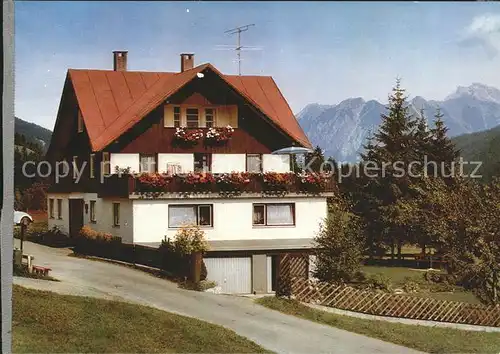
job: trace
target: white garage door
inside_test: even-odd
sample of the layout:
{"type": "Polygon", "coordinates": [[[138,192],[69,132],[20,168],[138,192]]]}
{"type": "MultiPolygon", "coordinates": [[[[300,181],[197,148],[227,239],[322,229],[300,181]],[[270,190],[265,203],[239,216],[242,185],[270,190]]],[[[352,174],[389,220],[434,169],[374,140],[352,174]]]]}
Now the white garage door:
{"type": "Polygon", "coordinates": [[[251,275],[251,257],[230,257],[226,258],[203,258],[207,269],[207,279],[210,280],[215,281],[220,288],[221,286],[221,292],[228,294],[248,294],[252,292],[251,275]]]}

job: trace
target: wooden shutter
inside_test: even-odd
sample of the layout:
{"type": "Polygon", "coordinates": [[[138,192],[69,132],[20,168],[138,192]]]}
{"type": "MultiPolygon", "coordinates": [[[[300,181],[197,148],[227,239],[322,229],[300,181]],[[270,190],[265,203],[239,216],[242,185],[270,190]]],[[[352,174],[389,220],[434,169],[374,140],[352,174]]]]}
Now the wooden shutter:
{"type": "Polygon", "coordinates": [[[164,127],[174,127],[173,112],[173,107],[174,106],[165,104],[164,107],[164,127]]]}

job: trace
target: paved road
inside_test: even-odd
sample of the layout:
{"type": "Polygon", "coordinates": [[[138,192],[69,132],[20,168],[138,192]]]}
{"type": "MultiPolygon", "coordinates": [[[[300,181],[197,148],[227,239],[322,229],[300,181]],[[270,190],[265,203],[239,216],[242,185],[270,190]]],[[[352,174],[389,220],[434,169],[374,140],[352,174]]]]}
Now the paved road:
{"type": "Polygon", "coordinates": [[[179,289],[176,284],[150,275],[141,271],[118,265],[67,256],[72,252],[67,249],[55,249],[27,242],[24,246],[25,253],[35,255],[35,265],[50,266],[53,270],[50,274],[62,282],[51,282],[33,279],[14,277],[14,283],[28,287],[68,294],[114,299],[147,305],[163,310],[200,319],[229,328],[268,349],[280,353],[417,353],[410,349],[298,318],[267,309],[254,303],[251,298],[197,292],[179,289]]]}

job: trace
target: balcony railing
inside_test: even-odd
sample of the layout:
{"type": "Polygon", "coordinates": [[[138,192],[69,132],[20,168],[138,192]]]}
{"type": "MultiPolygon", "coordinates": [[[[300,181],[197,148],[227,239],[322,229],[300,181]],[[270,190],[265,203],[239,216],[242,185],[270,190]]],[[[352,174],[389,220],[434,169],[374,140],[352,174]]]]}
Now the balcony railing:
{"type": "Polygon", "coordinates": [[[200,193],[211,194],[216,193],[221,195],[251,193],[286,195],[292,193],[296,194],[319,195],[323,193],[330,193],[335,191],[336,185],[331,177],[323,177],[309,178],[308,182],[298,175],[289,173],[255,174],[210,174],[192,174],[169,176],[157,175],[113,175],[105,178],[99,193],[102,196],[114,196],[127,197],[134,194],[154,197],[163,194],[187,194],[200,193]]]}

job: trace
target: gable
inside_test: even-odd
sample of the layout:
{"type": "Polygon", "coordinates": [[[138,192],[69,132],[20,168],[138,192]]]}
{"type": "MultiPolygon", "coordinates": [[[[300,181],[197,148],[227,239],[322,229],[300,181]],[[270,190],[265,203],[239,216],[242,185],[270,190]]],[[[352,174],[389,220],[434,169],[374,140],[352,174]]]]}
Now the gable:
{"type": "Polygon", "coordinates": [[[187,98],[181,103],[191,105],[205,106],[213,104],[207,99],[207,98],[200,94],[201,93],[196,92],[187,98]]]}
{"type": "MultiPolygon", "coordinates": [[[[195,79],[198,73],[208,70],[214,72],[229,86],[269,119],[280,129],[301,145],[311,147],[310,143],[294,116],[289,106],[271,77],[249,76],[237,76],[223,75],[208,63],[180,73],[162,73],[96,70],[69,70],[68,75],[74,88],[88,132],[91,145],[94,151],[100,151],[132,127],[171,96],[184,86],[195,79]]],[[[186,99],[197,102],[207,100],[202,95],[194,95],[186,99]]]]}

